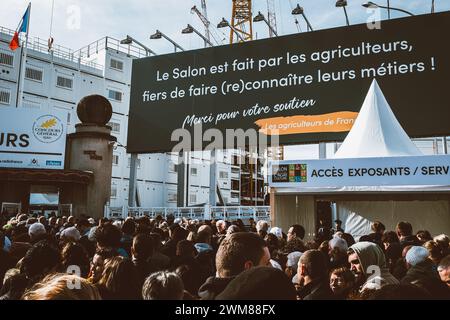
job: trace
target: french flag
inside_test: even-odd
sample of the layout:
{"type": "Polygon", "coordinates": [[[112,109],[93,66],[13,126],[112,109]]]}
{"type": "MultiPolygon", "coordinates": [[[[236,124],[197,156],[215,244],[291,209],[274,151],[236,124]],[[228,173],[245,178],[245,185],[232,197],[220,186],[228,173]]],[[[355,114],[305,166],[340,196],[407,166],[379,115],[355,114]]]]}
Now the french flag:
{"type": "Polygon", "coordinates": [[[22,19],[19,27],[15,33],[9,45],[10,49],[13,51],[19,48],[20,48],[20,44],[19,37],[20,33],[27,33],[28,31],[30,14],[31,4],[31,2],[22,18],[22,19]]]}

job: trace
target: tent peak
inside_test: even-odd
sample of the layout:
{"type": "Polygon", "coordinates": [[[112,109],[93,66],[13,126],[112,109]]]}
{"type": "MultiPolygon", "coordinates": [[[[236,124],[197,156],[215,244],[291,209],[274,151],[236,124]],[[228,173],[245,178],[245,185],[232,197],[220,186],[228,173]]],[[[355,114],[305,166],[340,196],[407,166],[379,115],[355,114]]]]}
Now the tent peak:
{"type": "Polygon", "coordinates": [[[353,127],[334,157],[339,158],[381,157],[423,155],[410,139],[400,124],[392,111],[375,77],[372,82],[362,107],[353,127]]]}

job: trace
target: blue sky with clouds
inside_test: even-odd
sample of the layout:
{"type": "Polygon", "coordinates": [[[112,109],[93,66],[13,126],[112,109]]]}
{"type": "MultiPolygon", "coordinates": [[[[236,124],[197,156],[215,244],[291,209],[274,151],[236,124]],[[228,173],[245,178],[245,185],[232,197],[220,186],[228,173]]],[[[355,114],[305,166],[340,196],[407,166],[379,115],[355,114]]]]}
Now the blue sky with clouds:
{"type": "MultiPolygon", "coordinates": [[[[199,30],[203,30],[200,21],[197,16],[190,13],[190,8],[194,5],[200,6],[200,0],[55,0],[53,35],[56,44],[74,49],[78,49],[92,42],[105,36],[110,36],[121,39],[128,33],[159,53],[168,53],[174,49],[166,40],[150,40],[149,35],[159,29],[177,42],[186,49],[194,49],[203,47],[203,43],[196,34],[182,35],[181,30],[189,23],[199,30]]],[[[291,14],[292,7],[298,3],[305,8],[305,13],[315,29],[321,29],[345,25],[345,18],[343,10],[335,7],[335,0],[275,0],[278,30],[279,35],[284,35],[298,32],[291,14]]],[[[52,0],[32,0],[31,35],[45,39],[49,37],[51,14],[52,0]]],[[[2,0],[2,9],[0,13],[0,26],[15,29],[28,3],[28,0],[2,0]]],[[[214,27],[220,21],[222,17],[231,18],[231,0],[207,0],[209,19],[214,27]]],[[[417,14],[429,13],[431,8],[431,0],[390,0],[391,6],[405,9],[417,14]]],[[[370,14],[360,5],[367,1],[359,0],[348,0],[348,13],[351,24],[364,23],[370,14]]],[[[268,30],[264,23],[255,23],[255,38],[268,38],[268,30]]],[[[267,12],[267,0],[253,0],[254,14],[258,11],[267,12]]],[[[450,10],[450,0],[435,0],[436,12],[450,10]]],[[[392,12],[392,18],[404,16],[404,13],[392,12]]],[[[303,19],[299,18],[302,31],[307,30],[303,19]]],[[[384,6],[388,0],[376,0],[376,2],[384,6]]],[[[219,32],[223,38],[228,37],[222,28],[219,32]]],[[[386,18],[387,12],[382,9],[382,19],[386,18]]]]}

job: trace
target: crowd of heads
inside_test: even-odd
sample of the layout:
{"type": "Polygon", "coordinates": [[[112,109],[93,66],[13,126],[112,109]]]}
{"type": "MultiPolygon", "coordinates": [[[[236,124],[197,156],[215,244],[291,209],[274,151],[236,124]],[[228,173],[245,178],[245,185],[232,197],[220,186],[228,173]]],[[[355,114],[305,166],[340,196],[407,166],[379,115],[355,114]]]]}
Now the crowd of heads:
{"type": "Polygon", "coordinates": [[[111,221],[105,218],[97,221],[88,217],[48,217],[19,214],[12,217],[2,216],[0,235],[0,300],[250,300],[325,300],[450,299],[450,259],[449,238],[445,235],[432,236],[426,229],[413,232],[413,226],[407,222],[399,222],[394,231],[386,231],[386,227],[379,220],[372,223],[372,232],[356,239],[342,228],[342,222],[336,219],[334,228],[328,230],[321,224],[314,239],[306,240],[304,227],[296,223],[285,231],[265,221],[202,221],[159,216],[153,219],[145,217],[111,221]]]}

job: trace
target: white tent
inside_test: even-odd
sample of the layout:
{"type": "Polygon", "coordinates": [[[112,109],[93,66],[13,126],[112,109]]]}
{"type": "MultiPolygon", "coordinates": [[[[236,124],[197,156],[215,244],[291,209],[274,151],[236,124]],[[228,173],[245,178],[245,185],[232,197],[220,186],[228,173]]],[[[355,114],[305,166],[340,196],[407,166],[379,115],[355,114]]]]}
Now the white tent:
{"type": "Polygon", "coordinates": [[[379,157],[402,156],[416,156],[422,154],[410,139],[396,118],[389,105],[376,80],[374,79],[358,116],[354,125],[341,146],[333,158],[356,158],[379,157]]]}
{"type": "MultiPolygon", "coordinates": [[[[433,233],[450,233],[450,180],[447,185],[430,185],[422,186],[408,185],[398,186],[392,185],[376,186],[348,186],[306,187],[299,184],[293,187],[274,188],[275,194],[274,199],[277,204],[271,207],[276,212],[275,219],[277,225],[296,223],[303,223],[309,230],[310,237],[314,234],[315,205],[316,201],[332,201],[336,203],[333,216],[343,221],[345,230],[357,238],[362,235],[370,233],[370,226],[373,220],[378,220],[384,223],[388,230],[393,230],[398,221],[409,221],[416,230],[426,229],[433,233]]],[[[396,118],[381,90],[376,80],[373,80],[363,105],[353,127],[338,151],[335,155],[334,159],[381,158],[419,156],[423,155],[410,139],[396,118]]]]}

